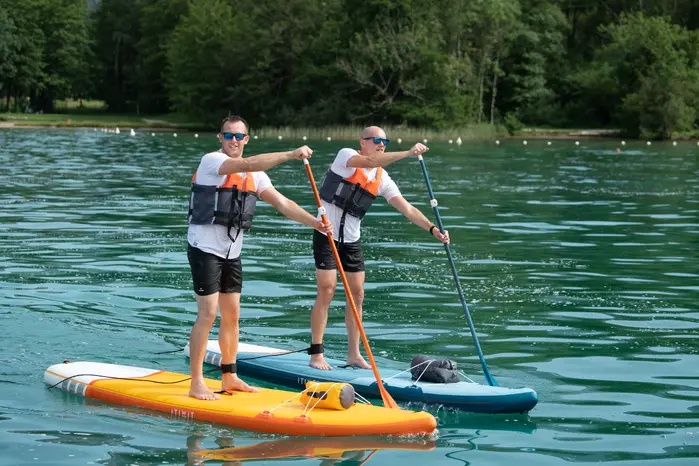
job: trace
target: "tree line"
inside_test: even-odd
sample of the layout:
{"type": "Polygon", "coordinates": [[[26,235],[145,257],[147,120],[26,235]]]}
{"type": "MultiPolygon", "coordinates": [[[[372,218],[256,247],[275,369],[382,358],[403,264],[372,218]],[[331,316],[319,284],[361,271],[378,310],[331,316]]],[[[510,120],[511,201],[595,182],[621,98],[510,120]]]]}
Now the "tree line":
{"type": "Polygon", "coordinates": [[[103,100],[110,112],[151,114],[177,112],[202,122],[215,122],[228,112],[246,116],[254,125],[307,127],[373,123],[445,129],[479,123],[504,124],[513,130],[525,124],[558,127],[618,127],[635,136],[667,138],[697,130],[699,114],[699,2],[690,0],[121,0],[0,0],[0,109],[53,112],[55,101],[66,98],[103,100]]]}

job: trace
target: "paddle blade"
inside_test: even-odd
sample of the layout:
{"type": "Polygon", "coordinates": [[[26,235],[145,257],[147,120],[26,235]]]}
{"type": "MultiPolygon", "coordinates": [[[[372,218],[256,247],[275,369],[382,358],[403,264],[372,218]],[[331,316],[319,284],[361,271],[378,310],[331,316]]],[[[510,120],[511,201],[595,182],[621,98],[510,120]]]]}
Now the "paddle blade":
{"type": "Polygon", "coordinates": [[[382,400],[384,404],[384,407],[394,409],[401,409],[396,402],[386,390],[383,386],[384,385],[380,385],[380,389],[382,400]]]}
{"type": "Polygon", "coordinates": [[[485,369],[485,378],[487,382],[490,386],[497,387],[499,387],[499,385],[495,378],[492,375],[487,369],[487,366],[485,369]]]}

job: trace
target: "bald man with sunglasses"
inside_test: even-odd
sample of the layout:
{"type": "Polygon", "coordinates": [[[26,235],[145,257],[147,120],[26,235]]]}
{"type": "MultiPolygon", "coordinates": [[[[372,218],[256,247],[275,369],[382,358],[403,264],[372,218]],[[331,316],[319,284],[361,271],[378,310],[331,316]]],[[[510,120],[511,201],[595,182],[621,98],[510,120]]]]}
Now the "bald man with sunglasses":
{"type": "MultiPolygon", "coordinates": [[[[382,167],[409,156],[417,156],[429,151],[427,146],[417,142],[409,151],[387,153],[386,149],[390,142],[385,133],[380,127],[372,126],[364,129],[359,142],[360,150],[345,148],[339,151],[321,186],[320,195],[329,220],[336,228],[336,244],[358,313],[362,314],[365,274],[363,253],[360,241],[361,221],[374,200],[380,195],[409,220],[443,243],[449,243],[449,235],[447,231],[443,233],[416,208],[403,198],[396,184],[382,167]]],[[[322,370],[332,370],[324,357],[323,335],[327,324],[328,310],[337,286],[336,264],[326,233],[315,229],[313,240],[313,248],[318,292],[311,316],[312,343],[310,349],[310,366],[322,370]]],[[[359,368],[371,368],[362,356],[359,347],[360,334],[348,301],[345,312],[345,322],[348,333],[347,365],[359,368]]]]}
{"type": "Polygon", "coordinates": [[[243,158],[243,151],[249,140],[247,121],[238,116],[224,118],[218,138],[222,148],[203,156],[192,180],[189,215],[188,246],[188,258],[191,269],[198,310],[197,318],[190,334],[190,366],[191,380],[189,396],[203,400],[214,400],[218,397],[206,386],[203,375],[203,365],[209,333],[220,308],[221,313],[219,343],[221,351],[222,393],[234,391],[258,391],[237,377],[236,359],[239,336],[240,299],[243,279],[240,257],[244,234],[252,225],[257,198],[270,204],[288,218],[316,229],[324,234],[332,231],[332,224],[326,225],[277,191],[264,171],[286,161],[308,159],[313,151],[306,145],[292,151],[266,154],[243,158]]]}

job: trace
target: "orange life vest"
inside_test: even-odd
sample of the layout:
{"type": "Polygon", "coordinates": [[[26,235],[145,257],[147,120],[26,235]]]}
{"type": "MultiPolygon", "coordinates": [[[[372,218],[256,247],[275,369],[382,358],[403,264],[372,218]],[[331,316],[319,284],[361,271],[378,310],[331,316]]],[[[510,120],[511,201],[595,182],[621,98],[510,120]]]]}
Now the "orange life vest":
{"type": "Polygon", "coordinates": [[[333,171],[329,169],[323,181],[320,191],[320,197],[324,200],[337,206],[343,210],[343,215],[350,215],[362,219],[370,208],[373,202],[377,197],[383,169],[379,166],[374,180],[369,181],[363,169],[357,167],[351,177],[344,178],[333,171]]]}
{"type": "Polygon", "coordinates": [[[196,183],[196,171],[192,178],[192,182],[188,218],[190,224],[200,225],[215,224],[228,227],[229,237],[231,229],[246,231],[250,229],[256,207],[256,187],[252,173],[246,173],[245,179],[238,173],[228,175],[221,186],[203,185],[196,183]]]}

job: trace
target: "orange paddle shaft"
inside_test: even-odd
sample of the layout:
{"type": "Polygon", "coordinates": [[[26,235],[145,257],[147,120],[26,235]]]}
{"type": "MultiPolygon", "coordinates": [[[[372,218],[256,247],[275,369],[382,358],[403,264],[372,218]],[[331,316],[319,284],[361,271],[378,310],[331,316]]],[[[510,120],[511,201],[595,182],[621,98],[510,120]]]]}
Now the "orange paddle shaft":
{"type": "MultiPolygon", "coordinates": [[[[364,330],[345,274],[341,262],[333,237],[331,232],[327,235],[336,263],[345,291],[362,339],[363,344],[366,350],[384,405],[391,408],[400,409],[396,402],[390,395],[385,388],[382,381],[364,330]]],[[[307,159],[304,159],[304,165],[310,182],[312,187],[321,218],[323,223],[327,224],[328,222],[311,169],[310,164],[307,159]]]]}

